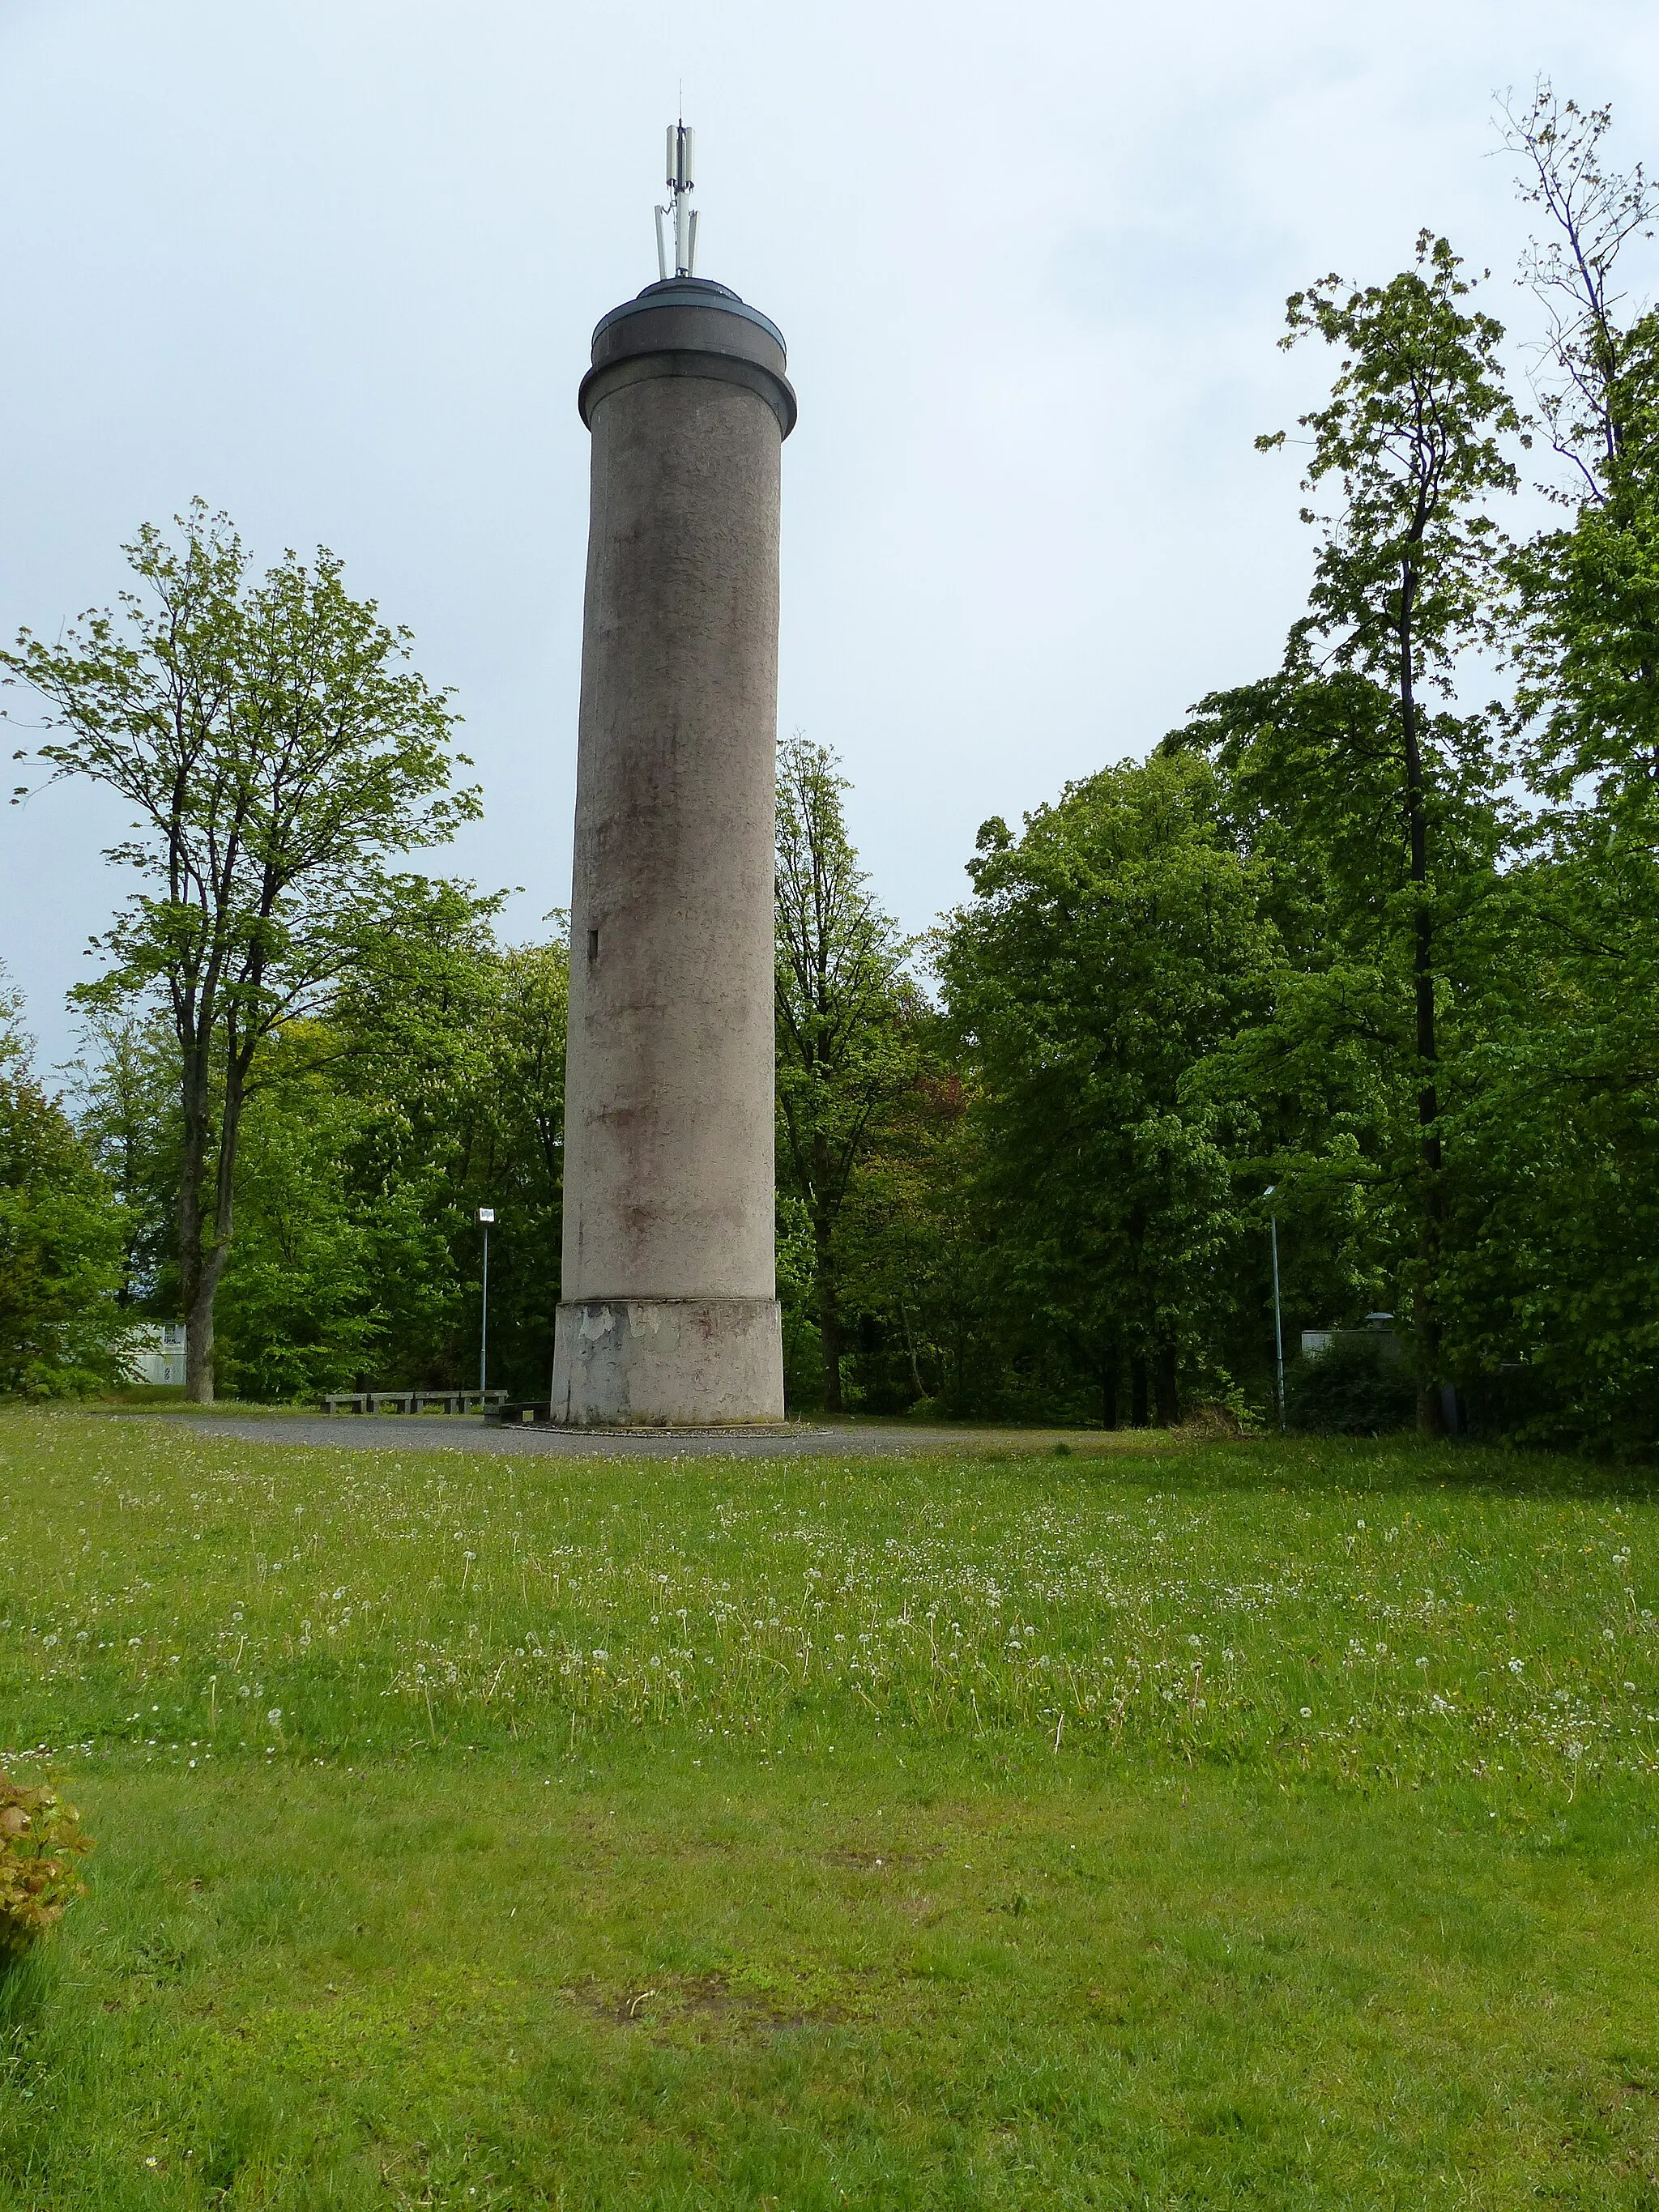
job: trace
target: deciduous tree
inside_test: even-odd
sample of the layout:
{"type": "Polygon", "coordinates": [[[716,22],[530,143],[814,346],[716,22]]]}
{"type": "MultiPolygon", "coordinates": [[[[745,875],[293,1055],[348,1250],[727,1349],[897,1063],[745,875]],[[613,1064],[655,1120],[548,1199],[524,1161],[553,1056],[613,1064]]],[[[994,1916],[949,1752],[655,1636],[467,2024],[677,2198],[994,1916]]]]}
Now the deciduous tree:
{"type": "Polygon", "coordinates": [[[122,1273],[123,1220],[119,1203],[60,1105],[35,1079],[15,998],[0,990],[0,1395],[52,1396],[88,1390],[117,1379],[121,1369],[121,1341],[127,1322],[117,1297],[122,1273]]]}
{"type": "Polygon", "coordinates": [[[842,1410],[842,1316],[838,1280],[837,1227],[854,1176],[870,1148],[881,1113],[915,1078],[916,993],[903,968],[908,947],[872,896],[847,830],[841,797],[847,786],[830,750],[797,734],[781,748],[778,776],[775,978],[777,1079],[781,1164],[808,1214],[812,1238],[815,1303],[822,1341],[826,1409],[842,1410]]]}
{"type": "Polygon", "coordinates": [[[1005,1300],[1062,1334],[1097,1385],[1103,1419],[1117,1423],[1120,1376],[1127,1370],[1132,1420],[1178,1418],[1183,1358],[1190,1377],[1224,1281],[1224,1258],[1237,1231],[1230,1164],[1212,1107],[1191,1085],[1194,1071],[1267,1003],[1279,951],[1263,915],[1261,870],[1231,848],[1218,776],[1202,758],[1166,756],[1100,772],[1031,815],[1017,841],[999,819],[983,825],[971,872],[976,896],[946,925],[937,955],[948,1009],[969,1048],[984,1133],[984,1184],[1005,1300]]]}
{"type": "Polygon", "coordinates": [[[54,645],[24,632],[0,663],[46,702],[51,734],[37,750],[54,776],[84,776],[110,787],[135,811],[135,834],[107,855],[145,881],[101,941],[111,963],[88,1000],[114,1006],[161,994],[178,1038],[180,1109],[176,1247],[186,1328],[187,1391],[198,1401],[213,1396],[213,1303],[232,1248],[240,1121],[268,1040],[286,1024],[322,1015],[384,916],[384,866],[389,856],[442,841],[478,810],[476,793],[452,789],[453,711],[409,665],[410,637],[345,591],[340,561],[324,550],[309,568],[291,553],[258,581],[231,525],[195,503],[173,543],[148,526],[126,550],[140,589],[122,593],[119,613],[92,612],[54,645]]]}
{"type": "MultiPolygon", "coordinates": [[[[1493,495],[1514,489],[1516,472],[1504,441],[1522,431],[1498,359],[1503,326],[1466,304],[1472,287],[1446,240],[1420,233],[1414,265],[1384,285],[1358,288],[1328,276],[1288,301],[1286,346],[1315,334],[1342,353],[1328,402],[1299,421],[1312,440],[1304,489],[1334,486],[1340,495],[1329,513],[1303,512],[1322,532],[1308,614],[1292,629],[1288,665],[1353,671],[1390,692],[1400,831],[1406,847],[1410,901],[1415,1069],[1420,1132],[1419,1229],[1416,1306],[1423,1427],[1439,1426],[1440,1334],[1438,1283],[1443,1200],[1437,1000],[1437,881],[1431,842],[1425,688],[1449,693],[1456,656],[1475,639],[1492,593],[1501,536],[1489,507],[1493,495]]],[[[1264,449],[1283,444],[1283,432],[1257,441],[1264,449]]]]}

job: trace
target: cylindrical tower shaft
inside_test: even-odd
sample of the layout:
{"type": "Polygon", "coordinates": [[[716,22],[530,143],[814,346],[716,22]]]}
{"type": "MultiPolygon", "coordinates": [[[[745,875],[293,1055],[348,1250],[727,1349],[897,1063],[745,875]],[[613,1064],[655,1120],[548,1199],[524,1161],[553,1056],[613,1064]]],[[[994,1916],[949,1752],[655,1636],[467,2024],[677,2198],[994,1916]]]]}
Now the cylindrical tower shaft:
{"type": "Polygon", "coordinates": [[[580,720],[566,1106],[563,1264],[551,1412],[570,1425],[754,1422],[782,1417],[782,1375],[774,1249],[773,918],[780,457],[795,410],[780,334],[722,286],[684,277],[653,286],[600,323],[580,403],[593,441],[580,720]]]}

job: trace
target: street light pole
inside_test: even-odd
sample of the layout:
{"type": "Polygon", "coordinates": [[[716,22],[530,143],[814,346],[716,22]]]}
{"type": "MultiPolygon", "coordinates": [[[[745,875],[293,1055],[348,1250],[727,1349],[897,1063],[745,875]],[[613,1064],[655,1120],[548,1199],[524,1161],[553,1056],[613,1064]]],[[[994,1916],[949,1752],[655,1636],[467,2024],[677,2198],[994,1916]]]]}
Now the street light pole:
{"type": "Polygon", "coordinates": [[[495,1219],[495,1209],[480,1207],[477,1218],[483,1229],[483,1275],[481,1315],[480,1370],[479,1391],[482,1396],[487,1388],[488,1289],[489,1229],[495,1219]]]}
{"type": "MultiPolygon", "coordinates": [[[[1274,1312],[1277,1389],[1278,1407],[1281,1433],[1285,1432],[1286,1425],[1281,1298],[1276,1211],[1270,1215],[1274,1312]]],[[[1269,1187],[1265,1195],[1271,1197],[1277,1187],[1269,1187]]]]}

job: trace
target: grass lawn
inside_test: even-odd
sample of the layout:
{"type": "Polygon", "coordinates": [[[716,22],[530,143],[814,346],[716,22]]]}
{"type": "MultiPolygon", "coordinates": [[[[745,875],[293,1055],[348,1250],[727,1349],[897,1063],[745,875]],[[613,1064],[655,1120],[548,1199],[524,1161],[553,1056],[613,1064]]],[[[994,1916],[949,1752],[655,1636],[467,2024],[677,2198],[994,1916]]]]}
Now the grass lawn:
{"type": "Polygon", "coordinates": [[[1643,1486],[1549,1460],[1409,1444],[1203,1443],[1034,1457],[579,1461],[232,1443],[185,1425],[19,1413],[0,1421],[0,1761],[20,1780],[53,1771],[99,1839],[89,1897],[0,1989],[0,2206],[30,2212],[197,2207],[882,2207],[1659,2208],[1659,1507],[1643,1486]]]}

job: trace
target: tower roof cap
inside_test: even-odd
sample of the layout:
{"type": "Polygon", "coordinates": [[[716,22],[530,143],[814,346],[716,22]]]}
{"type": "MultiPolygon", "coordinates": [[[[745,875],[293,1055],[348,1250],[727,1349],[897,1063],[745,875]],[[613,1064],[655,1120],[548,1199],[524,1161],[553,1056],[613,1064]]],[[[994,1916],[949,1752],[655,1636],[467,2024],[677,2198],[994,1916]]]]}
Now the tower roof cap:
{"type": "Polygon", "coordinates": [[[590,428],[594,409],[608,394],[643,381],[670,377],[701,377],[738,385],[756,392],[771,409],[786,439],[795,426],[797,401],[787,374],[787,352],[782,334],[769,319],[742,301],[731,289],[707,279],[680,276],[654,283],[601,319],[593,333],[591,367],[578,392],[579,411],[590,428]]]}
{"type": "Polygon", "coordinates": [[[767,315],[743,301],[735,291],[710,279],[691,276],[676,276],[649,284],[635,298],[612,309],[596,325],[592,337],[596,347],[602,334],[620,320],[656,308],[680,307],[714,307],[744,319],[764,331],[787,356],[787,346],[781,330],[767,315]]]}

